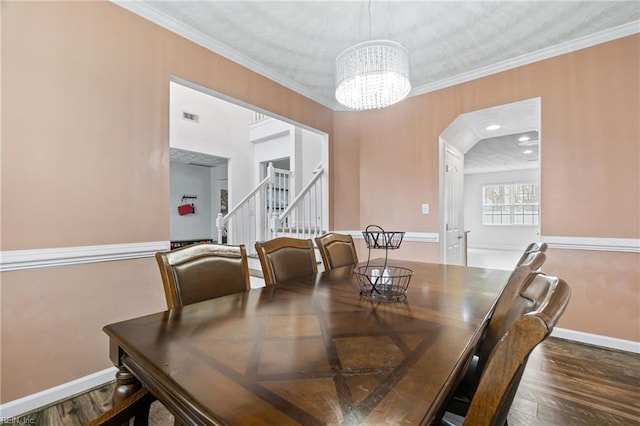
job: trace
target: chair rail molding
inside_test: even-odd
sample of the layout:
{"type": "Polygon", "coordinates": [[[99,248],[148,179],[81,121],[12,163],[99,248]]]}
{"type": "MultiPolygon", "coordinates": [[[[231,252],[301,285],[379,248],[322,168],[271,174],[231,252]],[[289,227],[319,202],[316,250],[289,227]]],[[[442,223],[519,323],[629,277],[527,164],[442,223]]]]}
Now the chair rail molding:
{"type": "Polygon", "coordinates": [[[130,243],[86,246],[5,251],[0,252],[0,272],[66,266],[80,264],[153,257],[157,251],[164,251],[169,249],[170,245],[169,241],[157,241],[153,242],[130,243]]]}
{"type": "Polygon", "coordinates": [[[640,253],[640,239],[628,238],[612,238],[590,237],[545,236],[543,236],[539,239],[546,242],[550,248],[558,249],[579,250],[604,251],[623,252],[640,253]]]}
{"type": "MultiPolygon", "coordinates": [[[[426,243],[439,243],[439,233],[417,232],[405,232],[403,239],[403,241],[419,242],[426,243]]],[[[358,230],[338,230],[330,232],[351,235],[355,239],[364,239],[362,231],[358,230]]]]}

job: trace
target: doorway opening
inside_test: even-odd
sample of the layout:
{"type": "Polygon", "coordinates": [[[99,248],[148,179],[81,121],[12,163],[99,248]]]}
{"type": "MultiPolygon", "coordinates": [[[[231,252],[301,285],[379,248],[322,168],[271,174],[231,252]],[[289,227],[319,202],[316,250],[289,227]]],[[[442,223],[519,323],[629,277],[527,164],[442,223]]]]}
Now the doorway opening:
{"type": "MultiPolygon", "coordinates": [[[[314,167],[319,163],[323,164],[325,175],[328,176],[328,138],[327,134],[228,97],[178,78],[172,78],[170,82],[170,150],[171,156],[170,179],[170,240],[183,242],[215,241],[228,236],[230,244],[243,244],[253,248],[253,241],[232,241],[234,231],[225,224],[222,233],[217,225],[220,214],[224,216],[255,189],[265,175],[267,165],[272,162],[275,167],[286,171],[292,178],[290,184],[293,189],[303,188],[304,181],[314,174],[314,167]],[[180,216],[176,208],[185,194],[198,196],[192,199],[195,213],[180,216]],[[193,169],[190,180],[179,173],[185,169],[193,169]]],[[[236,224],[247,222],[246,227],[254,233],[258,227],[251,221],[266,210],[251,205],[245,219],[232,219],[236,224]]],[[[328,199],[328,177],[323,177],[325,197],[322,205],[325,211],[323,217],[328,222],[329,210],[328,199]]],[[[288,187],[283,188],[278,195],[286,196],[288,187]]],[[[253,235],[250,239],[261,238],[253,235]]]]}
{"type": "Polygon", "coordinates": [[[522,251],[527,244],[538,239],[540,234],[539,202],[540,198],[540,114],[541,98],[535,98],[463,114],[457,117],[440,136],[440,259],[444,263],[503,269],[512,269],[522,251]],[[463,157],[461,174],[451,173],[452,151],[463,157]]]}

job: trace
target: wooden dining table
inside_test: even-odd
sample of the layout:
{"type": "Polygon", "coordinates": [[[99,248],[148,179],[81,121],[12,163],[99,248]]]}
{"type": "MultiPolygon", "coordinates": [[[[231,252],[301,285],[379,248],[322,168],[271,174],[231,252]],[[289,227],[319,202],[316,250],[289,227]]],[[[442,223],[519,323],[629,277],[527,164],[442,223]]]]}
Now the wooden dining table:
{"type": "Polygon", "coordinates": [[[414,272],[405,298],[388,300],[362,295],[352,267],[345,267],[288,282],[283,282],[109,325],[103,328],[110,338],[110,356],[115,365],[120,367],[116,396],[120,398],[139,381],[184,424],[273,425],[368,425],[433,424],[441,415],[448,395],[477,346],[494,305],[508,278],[508,271],[429,263],[390,260],[388,264],[409,268],[414,272]]]}

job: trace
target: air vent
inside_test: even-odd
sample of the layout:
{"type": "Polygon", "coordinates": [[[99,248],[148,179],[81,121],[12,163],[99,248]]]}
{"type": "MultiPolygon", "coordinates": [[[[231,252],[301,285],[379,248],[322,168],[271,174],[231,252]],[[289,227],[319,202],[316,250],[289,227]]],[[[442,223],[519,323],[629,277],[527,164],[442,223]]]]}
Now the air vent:
{"type": "Polygon", "coordinates": [[[183,111],[183,119],[197,123],[199,122],[199,117],[198,115],[186,112],[183,111]]]}

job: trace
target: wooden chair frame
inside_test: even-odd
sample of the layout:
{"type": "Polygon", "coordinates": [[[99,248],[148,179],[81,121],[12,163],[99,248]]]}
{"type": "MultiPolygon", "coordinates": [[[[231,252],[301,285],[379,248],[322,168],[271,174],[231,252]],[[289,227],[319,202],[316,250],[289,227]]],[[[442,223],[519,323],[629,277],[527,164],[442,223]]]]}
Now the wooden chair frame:
{"type": "Polygon", "coordinates": [[[341,266],[354,265],[358,263],[358,256],[352,236],[343,234],[333,233],[328,233],[320,237],[315,238],[316,245],[320,253],[325,270],[328,271],[341,266]],[[346,254],[350,252],[350,256],[346,254]]]}
{"type": "Polygon", "coordinates": [[[164,288],[167,305],[169,309],[207,299],[250,289],[250,280],[247,256],[245,246],[224,245],[205,243],[191,245],[165,252],[158,252],[155,256],[159,266],[164,288]],[[184,290],[175,269],[197,262],[209,262],[213,263],[209,266],[203,266],[197,275],[199,280],[210,280],[211,286],[216,286],[216,276],[204,276],[205,273],[210,274],[217,269],[230,268],[229,262],[240,262],[238,276],[233,277],[234,282],[221,282],[220,291],[209,291],[209,296],[200,298],[194,301],[185,301],[183,296],[184,290]],[[219,262],[218,266],[213,262],[219,262]]]}
{"type": "MultiPolygon", "coordinates": [[[[268,241],[255,243],[256,252],[260,260],[266,286],[275,284],[279,280],[294,278],[294,277],[317,273],[317,263],[315,255],[315,250],[312,239],[301,239],[286,237],[279,237],[268,241]],[[281,272],[279,277],[277,270],[281,269],[280,265],[275,264],[274,254],[282,250],[304,251],[306,256],[308,252],[308,264],[304,265],[293,265],[297,267],[308,267],[308,269],[299,268],[299,273],[295,272],[286,275],[281,272]]],[[[307,263],[305,258],[303,263],[307,263]]]]}

